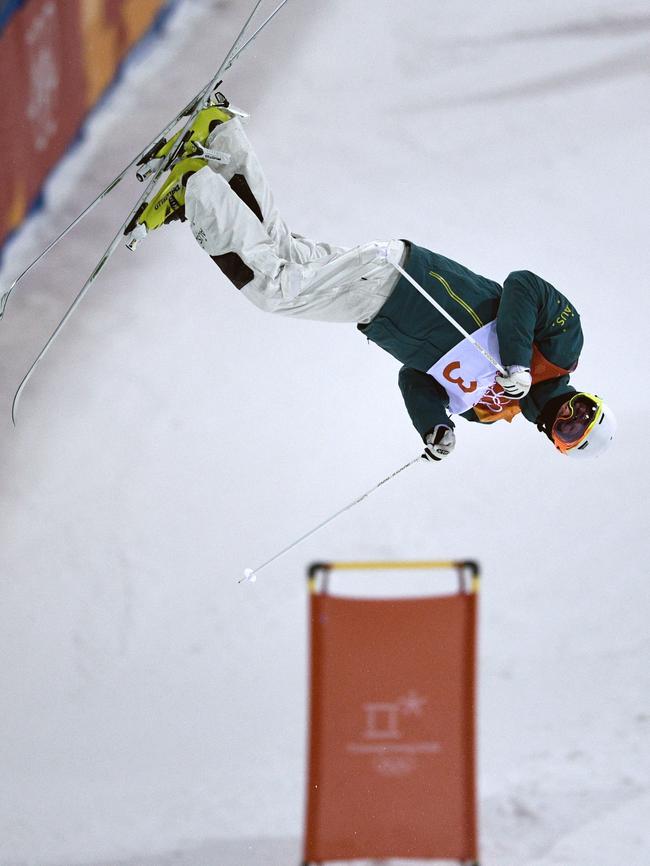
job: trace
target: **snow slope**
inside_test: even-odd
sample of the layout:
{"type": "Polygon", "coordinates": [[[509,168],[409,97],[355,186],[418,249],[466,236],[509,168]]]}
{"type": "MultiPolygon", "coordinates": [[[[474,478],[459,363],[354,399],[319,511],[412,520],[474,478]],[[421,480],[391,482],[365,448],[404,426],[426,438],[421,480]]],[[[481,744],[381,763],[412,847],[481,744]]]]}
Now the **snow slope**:
{"type": "MultiPolygon", "coordinates": [[[[650,19],[647,4],[630,0],[404,2],[398,11],[389,0],[293,3],[228,76],[226,92],[253,115],[249,129],[286,217],[296,231],[345,244],[407,236],[498,280],[519,267],[535,270],[568,294],[581,313],[587,341],[575,382],[606,397],[619,417],[620,433],[613,453],[595,464],[567,465],[523,419],[487,430],[459,422],[457,451],[448,466],[415,466],[247,585],[236,584],[244,566],[254,566],[413,457],[420,445],[401,404],[396,362],[349,327],[272,318],[244,302],[180,225],[151,237],[134,256],[123,249],[79,309],[24,394],[17,430],[9,419],[12,392],[134,200],[137,185],[125,183],[13,296],[0,329],[0,430],[2,438],[0,633],[0,866],[131,862],[135,865],[296,863],[302,826],[306,684],[305,564],[315,559],[476,557],[485,573],[481,623],[480,789],[483,866],[646,866],[650,858],[650,714],[646,403],[641,395],[646,363],[650,19]]],[[[77,213],[209,76],[247,9],[243,1],[184,0],[162,42],[131,71],[50,185],[49,204],[10,247],[0,277],[7,282],[77,213]]]]}

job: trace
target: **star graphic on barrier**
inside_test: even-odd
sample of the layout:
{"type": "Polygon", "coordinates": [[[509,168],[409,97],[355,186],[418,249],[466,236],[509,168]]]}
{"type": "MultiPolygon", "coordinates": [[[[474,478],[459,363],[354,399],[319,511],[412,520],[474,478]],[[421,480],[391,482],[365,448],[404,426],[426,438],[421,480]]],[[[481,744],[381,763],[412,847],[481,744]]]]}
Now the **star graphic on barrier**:
{"type": "Polygon", "coordinates": [[[412,690],[405,696],[400,698],[399,702],[401,710],[404,715],[420,715],[423,707],[427,702],[426,698],[419,695],[414,691],[412,690]]]}

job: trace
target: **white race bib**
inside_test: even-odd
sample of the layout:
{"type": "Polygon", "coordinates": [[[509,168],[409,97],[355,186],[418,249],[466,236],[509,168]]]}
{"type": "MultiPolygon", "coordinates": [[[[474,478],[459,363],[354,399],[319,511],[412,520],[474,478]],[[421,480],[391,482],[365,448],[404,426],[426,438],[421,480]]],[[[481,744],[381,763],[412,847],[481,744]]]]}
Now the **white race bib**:
{"type": "MultiPolygon", "coordinates": [[[[483,354],[465,337],[441,358],[427,371],[445,390],[449,397],[449,411],[453,414],[461,414],[476,405],[495,383],[496,370],[483,354]]],[[[473,333],[472,337],[490,353],[494,359],[501,363],[495,320],[483,326],[473,333]]]]}

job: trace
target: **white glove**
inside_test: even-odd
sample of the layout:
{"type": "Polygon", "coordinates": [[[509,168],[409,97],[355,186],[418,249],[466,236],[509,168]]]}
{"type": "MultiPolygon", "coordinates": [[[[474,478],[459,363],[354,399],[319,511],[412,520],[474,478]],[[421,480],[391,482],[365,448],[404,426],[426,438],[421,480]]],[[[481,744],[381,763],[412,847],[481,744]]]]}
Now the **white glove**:
{"type": "Polygon", "coordinates": [[[455,435],[453,429],[445,425],[439,424],[425,437],[426,448],[421,456],[424,460],[438,462],[448,456],[453,452],[455,445],[455,435]]]}
{"type": "Polygon", "coordinates": [[[506,376],[497,375],[496,380],[503,388],[505,394],[512,399],[520,399],[527,395],[532,383],[532,379],[530,369],[522,366],[512,365],[505,368],[506,376]]]}

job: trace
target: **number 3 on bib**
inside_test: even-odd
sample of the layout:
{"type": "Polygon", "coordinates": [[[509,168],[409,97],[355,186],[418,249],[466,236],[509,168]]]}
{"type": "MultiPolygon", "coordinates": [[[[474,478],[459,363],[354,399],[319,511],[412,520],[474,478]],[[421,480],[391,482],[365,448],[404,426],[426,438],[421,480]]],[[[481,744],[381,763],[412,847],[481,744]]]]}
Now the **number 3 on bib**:
{"type": "Polygon", "coordinates": [[[461,368],[461,363],[458,361],[453,361],[446,366],[443,371],[443,376],[446,380],[460,388],[463,392],[468,394],[473,392],[477,389],[478,385],[477,381],[473,380],[468,384],[459,376],[455,377],[451,376],[453,372],[461,368]]]}

